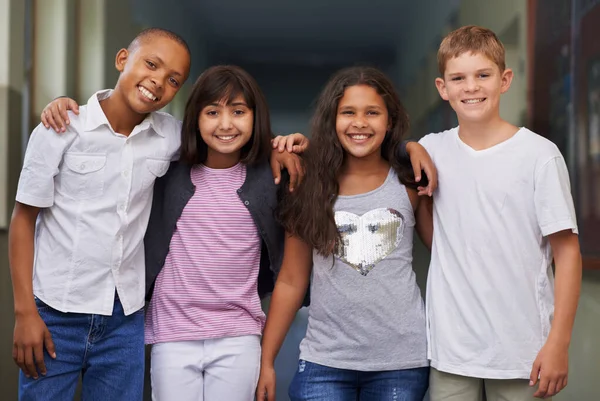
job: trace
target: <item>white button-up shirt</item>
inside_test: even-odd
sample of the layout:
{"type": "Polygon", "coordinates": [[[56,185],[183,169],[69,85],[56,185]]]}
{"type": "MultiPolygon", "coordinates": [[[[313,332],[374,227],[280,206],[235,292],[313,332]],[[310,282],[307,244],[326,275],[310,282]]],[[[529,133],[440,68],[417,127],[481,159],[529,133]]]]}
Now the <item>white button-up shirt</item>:
{"type": "Polygon", "coordinates": [[[32,132],[18,186],[16,200],[21,203],[42,208],[36,227],[35,252],[33,279],[34,294],[50,306],[62,312],[69,312],[111,315],[115,298],[115,288],[127,316],[144,307],[145,285],[145,268],[143,239],[147,225],[152,202],[153,185],[156,178],[164,175],[179,149],[181,123],[167,113],[152,113],[127,136],[114,132],[100,106],[99,101],[111,95],[109,90],[93,94],[86,106],[81,106],[79,116],[72,114],[66,133],[59,134],[40,125],[32,132]]]}

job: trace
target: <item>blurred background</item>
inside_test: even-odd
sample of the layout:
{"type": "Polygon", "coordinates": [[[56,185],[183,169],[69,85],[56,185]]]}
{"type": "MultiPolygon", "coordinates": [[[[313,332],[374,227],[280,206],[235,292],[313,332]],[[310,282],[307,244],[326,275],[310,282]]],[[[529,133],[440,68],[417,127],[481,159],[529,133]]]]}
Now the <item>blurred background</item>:
{"type": "MultiPolygon", "coordinates": [[[[185,37],[192,51],[192,71],[189,80],[166,110],[181,118],[189,90],[198,75],[208,66],[226,63],[237,64],[248,70],[258,81],[268,98],[275,133],[308,132],[308,127],[314,101],[329,76],[339,68],[357,64],[373,65],[385,71],[395,82],[411,118],[411,137],[416,138],[452,127],[457,123],[450,107],[439,98],[433,82],[437,75],[436,51],[442,37],[454,28],[472,23],[494,29],[506,47],[507,66],[514,70],[515,78],[509,92],[502,98],[501,115],[518,126],[524,125],[557,143],[567,160],[578,215],[585,269],[581,298],[571,346],[569,386],[554,400],[561,401],[596,401],[600,399],[595,384],[600,378],[600,39],[600,0],[351,0],[305,1],[257,0],[0,0],[0,400],[16,400],[18,371],[11,358],[13,319],[12,297],[7,252],[7,231],[22,159],[30,131],[39,123],[40,112],[51,99],[65,94],[84,104],[96,90],[113,87],[118,77],[113,63],[116,52],[130,42],[141,29],[154,26],[170,29],[185,37]]],[[[296,367],[299,343],[306,326],[306,310],[301,310],[277,361],[279,400],[287,400],[287,387],[296,367]]],[[[425,282],[429,256],[422,246],[415,247],[415,268],[421,286],[425,282]]]]}

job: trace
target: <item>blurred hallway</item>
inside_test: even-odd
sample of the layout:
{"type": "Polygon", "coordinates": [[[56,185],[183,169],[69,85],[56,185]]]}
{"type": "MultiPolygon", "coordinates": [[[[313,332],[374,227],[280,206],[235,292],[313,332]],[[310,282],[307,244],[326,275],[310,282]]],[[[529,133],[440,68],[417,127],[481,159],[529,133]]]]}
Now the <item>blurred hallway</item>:
{"type": "MultiPolygon", "coordinates": [[[[555,401],[595,401],[600,399],[594,385],[600,374],[600,171],[600,40],[600,0],[372,0],[368,3],[352,0],[285,2],[274,0],[208,2],[195,0],[0,0],[0,115],[0,317],[0,399],[16,400],[17,369],[12,360],[13,306],[8,261],[7,231],[27,135],[38,122],[42,107],[58,95],[68,95],[83,103],[98,89],[113,86],[118,74],[113,68],[115,52],[130,41],[141,28],[156,26],[173,30],[187,39],[193,54],[191,78],[166,110],[181,118],[191,85],[207,66],[226,63],[237,64],[248,70],[257,79],[268,99],[275,133],[308,132],[314,99],[331,74],[341,67],[363,63],[379,67],[394,79],[410,115],[413,139],[454,126],[456,121],[448,105],[441,101],[433,83],[437,73],[436,51],[441,38],[452,29],[465,24],[480,24],[496,31],[507,48],[507,64],[516,72],[512,87],[502,100],[502,117],[517,125],[526,125],[555,141],[563,152],[571,170],[586,262],[581,299],[571,346],[569,385],[555,401]]],[[[287,400],[287,386],[297,365],[298,345],[306,326],[306,310],[301,311],[278,359],[278,401],[287,400]]],[[[420,244],[415,251],[415,269],[423,289],[426,278],[429,255],[420,244]]]]}

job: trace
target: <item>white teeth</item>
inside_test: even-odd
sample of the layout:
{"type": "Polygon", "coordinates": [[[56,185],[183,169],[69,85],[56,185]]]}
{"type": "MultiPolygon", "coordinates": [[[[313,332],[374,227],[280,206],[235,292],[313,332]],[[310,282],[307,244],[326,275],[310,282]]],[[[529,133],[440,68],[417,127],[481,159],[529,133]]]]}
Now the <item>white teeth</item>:
{"type": "Polygon", "coordinates": [[[355,140],[363,140],[368,138],[370,136],[366,135],[350,135],[351,138],[355,140]]]}
{"type": "Polygon", "coordinates": [[[228,141],[226,140],[230,140],[236,137],[234,136],[236,135],[230,135],[232,136],[217,136],[218,139],[228,141]]]}
{"type": "Polygon", "coordinates": [[[154,101],[158,100],[157,99],[152,93],[143,87],[142,86],[138,86],[139,91],[146,97],[151,100],[154,101]]]}
{"type": "Polygon", "coordinates": [[[483,101],[484,99],[482,98],[480,99],[471,99],[463,100],[464,103],[470,104],[479,103],[483,101]]]}

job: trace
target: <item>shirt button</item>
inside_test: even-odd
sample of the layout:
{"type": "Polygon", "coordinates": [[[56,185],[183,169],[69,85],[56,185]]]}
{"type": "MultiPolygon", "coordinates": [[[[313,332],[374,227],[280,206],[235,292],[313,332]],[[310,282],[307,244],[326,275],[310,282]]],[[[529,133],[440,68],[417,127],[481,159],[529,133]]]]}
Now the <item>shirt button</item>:
{"type": "Polygon", "coordinates": [[[119,205],[119,209],[120,211],[124,211],[125,210],[125,206],[126,205],[123,204],[119,205]]]}
{"type": "Polygon", "coordinates": [[[129,172],[126,170],[122,172],[123,176],[127,178],[129,176],[129,172]]]}
{"type": "Polygon", "coordinates": [[[86,166],[85,163],[83,163],[79,166],[80,170],[84,170],[86,166]]]}
{"type": "Polygon", "coordinates": [[[244,203],[247,207],[250,203],[249,201],[245,201],[244,203]]]}

